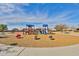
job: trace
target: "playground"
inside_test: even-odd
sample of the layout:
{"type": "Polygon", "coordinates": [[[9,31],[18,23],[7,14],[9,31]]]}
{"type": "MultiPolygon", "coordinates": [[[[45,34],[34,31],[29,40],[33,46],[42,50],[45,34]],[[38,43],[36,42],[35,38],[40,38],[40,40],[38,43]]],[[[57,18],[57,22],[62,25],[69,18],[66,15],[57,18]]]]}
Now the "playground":
{"type": "Polygon", "coordinates": [[[77,44],[79,44],[79,36],[75,36],[79,34],[79,33],[76,33],[72,32],[68,34],[66,34],[62,32],[53,32],[56,34],[45,34],[47,35],[43,34],[33,35],[34,34],[30,35],[23,35],[24,34],[21,32],[18,33],[23,34],[21,35],[22,37],[21,38],[17,38],[16,35],[17,32],[13,33],[9,32],[6,32],[6,33],[8,36],[4,38],[0,38],[0,42],[1,44],[14,45],[24,47],[54,47],[67,46],[77,44]],[[72,35],[71,36],[71,34],[72,34],[72,35]]]}
{"type": "Polygon", "coordinates": [[[70,45],[79,44],[79,33],[77,32],[70,31],[72,32],[68,31],[65,31],[61,32],[63,31],[56,32],[58,31],[53,31],[50,29],[49,29],[47,24],[43,24],[42,28],[35,28],[34,25],[26,25],[26,28],[21,31],[15,31],[3,32],[5,31],[0,32],[0,44],[5,44],[14,46],[29,47],[55,47],[66,46],[70,45]]]}

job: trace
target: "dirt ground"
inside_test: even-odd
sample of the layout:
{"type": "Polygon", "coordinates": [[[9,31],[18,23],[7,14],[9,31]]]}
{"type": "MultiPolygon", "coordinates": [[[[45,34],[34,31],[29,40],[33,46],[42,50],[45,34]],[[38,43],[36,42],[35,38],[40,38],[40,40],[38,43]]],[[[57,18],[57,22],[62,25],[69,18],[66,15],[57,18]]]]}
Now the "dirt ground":
{"type": "Polygon", "coordinates": [[[34,37],[36,35],[23,35],[22,34],[23,38],[19,39],[16,38],[16,33],[7,33],[8,37],[6,38],[0,38],[0,43],[2,44],[6,44],[11,45],[9,44],[17,43],[17,46],[30,47],[53,47],[66,46],[70,45],[79,44],[79,36],[75,36],[75,35],[79,35],[79,33],[73,33],[75,32],[67,33],[55,32],[55,34],[46,34],[48,35],[40,34],[36,36],[41,39],[37,40],[35,40],[34,37]],[[48,37],[51,35],[53,36],[54,40],[52,40],[48,37]]]}

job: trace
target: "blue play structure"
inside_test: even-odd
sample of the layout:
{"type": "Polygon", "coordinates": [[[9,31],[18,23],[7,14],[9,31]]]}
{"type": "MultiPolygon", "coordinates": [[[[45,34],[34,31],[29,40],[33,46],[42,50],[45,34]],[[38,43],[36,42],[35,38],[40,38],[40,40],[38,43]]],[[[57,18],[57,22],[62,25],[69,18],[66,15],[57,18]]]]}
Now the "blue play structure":
{"type": "Polygon", "coordinates": [[[26,24],[26,28],[24,32],[30,35],[31,34],[48,34],[48,24],[43,24],[43,26],[42,24],[43,28],[34,28],[34,25],[30,25],[26,24]]]}
{"type": "Polygon", "coordinates": [[[43,24],[43,27],[42,34],[48,34],[48,25],[47,24],[43,24]]]}

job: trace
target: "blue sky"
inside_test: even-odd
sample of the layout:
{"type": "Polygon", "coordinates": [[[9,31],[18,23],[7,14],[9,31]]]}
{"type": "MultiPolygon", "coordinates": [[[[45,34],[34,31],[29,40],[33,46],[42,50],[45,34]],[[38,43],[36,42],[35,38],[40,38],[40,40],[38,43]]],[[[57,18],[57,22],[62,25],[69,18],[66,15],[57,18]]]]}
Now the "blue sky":
{"type": "Polygon", "coordinates": [[[14,4],[10,3],[0,3],[0,23],[3,24],[1,23],[7,24],[9,29],[16,28],[22,28],[26,27],[26,24],[33,24],[37,27],[42,27],[42,24],[47,24],[50,25],[48,26],[52,28],[57,24],[67,24],[69,26],[78,26],[79,22],[79,4],[77,3],[72,4],[66,3],[50,3],[52,4],[48,3],[18,3],[14,4]]]}

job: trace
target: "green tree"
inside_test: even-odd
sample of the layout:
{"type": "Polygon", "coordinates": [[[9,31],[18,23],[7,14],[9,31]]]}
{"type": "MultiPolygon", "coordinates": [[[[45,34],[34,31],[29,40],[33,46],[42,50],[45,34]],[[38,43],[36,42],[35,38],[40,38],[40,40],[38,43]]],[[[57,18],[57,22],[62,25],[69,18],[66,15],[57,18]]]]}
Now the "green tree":
{"type": "Polygon", "coordinates": [[[0,24],[0,31],[2,32],[8,29],[7,27],[8,26],[4,24],[0,24]]]}

